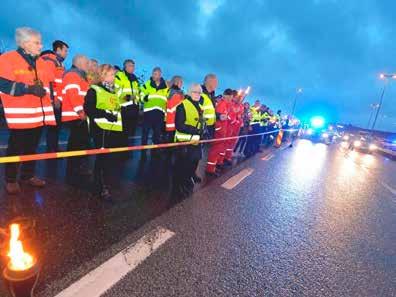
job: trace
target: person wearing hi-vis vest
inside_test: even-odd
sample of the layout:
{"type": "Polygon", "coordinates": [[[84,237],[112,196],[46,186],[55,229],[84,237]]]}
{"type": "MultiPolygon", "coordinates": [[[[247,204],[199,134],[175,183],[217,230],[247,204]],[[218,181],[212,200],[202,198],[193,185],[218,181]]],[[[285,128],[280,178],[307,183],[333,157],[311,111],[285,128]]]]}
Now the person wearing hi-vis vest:
{"type": "MultiPolygon", "coordinates": [[[[99,66],[98,74],[100,83],[91,86],[87,93],[85,100],[84,109],[89,118],[90,129],[93,137],[96,148],[110,148],[119,147],[123,140],[124,135],[119,101],[114,89],[114,80],[116,71],[110,64],[104,64],[99,66]]],[[[100,154],[96,156],[94,171],[94,178],[96,189],[100,197],[105,200],[111,200],[111,195],[109,189],[109,183],[111,179],[112,171],[118,166],[113,162],[116,161],[113,154],[100,154]]]]}
{"type": "Polygon", "coordinates": [[[167,102],[168,88],[165,81],[162,77],[162,72],[159,67],[155,67],[152,72],[152,77],[141,87],[141,97],[143,101],[144,109],[143,107],[144,115],[142,138],[142,145],[146,145],[148,142],[148,137],[151,130],[153,131],[152,138],[152,142],[158,145],[161,141],[164,133],[166,108],[167,102]]]}
{"type": "Polygon", "coordinates": [[[202,146],[198,143],[205,128],[206,122],[200,102],[202,90],[201,86],[198,84],[192,84],[189,89],[187,94],[181,104],[177,105],[176,112],[175,127],[176,129],[174,139],[175,142],[195,142],[190,145],[182,146],[177,149],[175,161],[173,182],[172,197],[177,200],[179,200],[191,194],[195,183],[200,183],[202,179],[195,174],[200,160],[202,157],[202,146]]]}
{"type": "Polygon", "coordinates": [[[134,136],[138,122],[139,113],[140,95],[140,87],[138,79],[134,73],[135,67],[135,62],[130,59],[126,59],[123,64],[123,70],[116,73],[114,85],[115,85],[115,90],[118,96],[121,107],[121,112],[124,126],[123,129],[126,136],[126,141],[128,136],[134,136]]]}
{"type": "Polygon", "coordinates": [[[200,87],[202,87],[202,92],[200,104],[201,104],[204,115],[206,121],[208,134],[208,138],[211,139],[214,137],[215,131],[216,113],[215,109],[216,105],[216,100],[215,91],[218,85],[218,80],[215,74],[207,74],[204,79],[204,84],[200,87]]]}

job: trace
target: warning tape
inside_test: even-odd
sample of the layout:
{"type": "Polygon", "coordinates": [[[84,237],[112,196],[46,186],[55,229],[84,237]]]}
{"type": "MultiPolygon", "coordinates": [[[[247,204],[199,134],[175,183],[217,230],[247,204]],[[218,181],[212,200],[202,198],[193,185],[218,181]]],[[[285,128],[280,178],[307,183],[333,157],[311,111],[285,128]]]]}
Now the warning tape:
{"type": "MultiPolygon", "coordinates": [[[[33,154],[28,155],[12,156],[0,157],[0,164],[9,163],[17,163],[22,162],[43,160],[54,159],[67,158],[81,156],[86,156],[102,154],[117,153],[131,151],[146,150],[166,148],[184,146],[189,145],[193,145],[223,141],[235,139],[251,137],[264,135],[271,134],[281,131],[280,129],[272,131],[254,134],[221,138],[187,142],[178,142],[161,144],[143,145],[133,146],[114,148],[104,148],[84,150],[49,153],[33,154]]],[[[286,131],[290,132],[297,131],[296,129],[287,129],[282,131],[286,131]]]]}

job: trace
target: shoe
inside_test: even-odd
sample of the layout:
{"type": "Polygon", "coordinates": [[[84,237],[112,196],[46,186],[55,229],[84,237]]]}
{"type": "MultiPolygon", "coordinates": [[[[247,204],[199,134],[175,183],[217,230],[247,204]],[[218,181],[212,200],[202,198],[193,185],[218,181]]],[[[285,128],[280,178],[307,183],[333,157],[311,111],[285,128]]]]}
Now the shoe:
{"type": "Polygon", "coordinates": [[[13,195],[19,194],[21,191],[19,184],[17,182],[11,183],[13,182],[8,182],[5,187],[8,194],[13,195]]]}
{"type": "Polygon", "coordinates": [[[103,188],[100,193],[100,198],[104,200],[105,201],[112,201],[111,195],[110,192],[107,187],[103,187],[103,188]]]}
{"type": "Polygon", "coordinates": [[[192,177],[192,179],[194,183],[195,184],[203,182],[202,181],[202,180],[199,176],[195,175],[192,177]]]}
{"type": "Polygon", "coordinates": [[[27,184],[33,187],[37,187],[40,188],[45,186],[46,184],[46,182],[44,180],[40,179],[37,177],[32,177],[29,179],[25,180],[21,180],[22,182],[27,184]]]}
{"type": "Polygon", "coordinates": [[[228,167],[232,166],[233,164],[231,160],[224,160],[224,162],[223,166],[228,167]]]}
{"type": "Polygon", "coordinates": [[[206,176],[211,177],[215,177],[216,178],[220,176],[220,172],[219,174],[216,170],[215,172],[205,172],[206,176]]]}

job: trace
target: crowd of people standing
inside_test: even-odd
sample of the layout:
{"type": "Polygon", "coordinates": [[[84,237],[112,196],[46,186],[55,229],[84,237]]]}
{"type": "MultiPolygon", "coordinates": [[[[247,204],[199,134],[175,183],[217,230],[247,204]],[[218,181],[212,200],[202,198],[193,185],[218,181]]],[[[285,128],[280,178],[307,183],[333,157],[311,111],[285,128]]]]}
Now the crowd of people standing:
{"type": "MultiPolygon", "coordinates": [[[[72,151],[93,148],[128,147],[128,137],[135,135],[139,120],[142,116],[142,145],[148,144],[150,134],[153,144],[176,142],[189,142],[189,144],[172,149],[168,155],[173,167],[173,195],[178,196],[188,195],[196,183],[200,183],[202,179],[196,172],[202,156],[202,145],[198,142],[203,139],[229,139],[209,143],[206,175],[216,177],[221,173],[222,168],[231,165],[233,156],[242,155],[249,157],[260,151],[261,144],[270,144],[274,137],[270,132],[282,127],[281,111],[274,113],[258,100],[251,106],[245,99],[248,94],[247,90],[225,89],[221,96],[216,96],[218,81],[216,74],[206,74],[202,84],[194,83],[189,86],[188,91],[184,93],[182,76],[176,74],[169,82],[163,78],[161,68],[155,66],[148,81],[141,82],[135,74],[135,62],[131,59],[125,60],[122,68],[108,64],[98,64],[97,60],[78,54],[73,57],[71,68],[66,70],[64,64],[70,46],[66,42],[59,40],[54,41],[52,50],[42,51],[41,34],[32,28],[24,27],[16,29],[17,49],[0,55],[0,95],[9,132],[7,155],[12,156],[36,153],[42,132],[46,126],[47,152],[59,152],[59,130],[65,128],[69,132],[67,150],[72,151]]],[[[97,194],[104,199],[111,199],[108,169],[114,166],[109,155],[97,155],[92,174],[87,157],[73,157],[68,159],[67,174],[74,176],[93,174],[97,194]]],[[[20,193],[20,182],[35,187],[44,187],[46,183],[35,175],[35,162],[5,164],[6,191],[10,194],[20,193]]],[[[160,150],[152,150],[151,154],[168,154],[160,150]]]]}

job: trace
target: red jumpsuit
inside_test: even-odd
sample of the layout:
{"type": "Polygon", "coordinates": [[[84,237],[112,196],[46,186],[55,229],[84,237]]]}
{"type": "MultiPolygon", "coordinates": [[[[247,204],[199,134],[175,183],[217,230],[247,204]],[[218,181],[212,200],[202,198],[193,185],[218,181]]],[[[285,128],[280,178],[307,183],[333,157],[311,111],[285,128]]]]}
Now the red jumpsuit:
{"type": "MultiPolygon", "coordinates": [[[[227,133],[227,137],[234,137],[239,136],[240,130],[243,123],[242,117],[244,108],[243,106],[244,105],[239,102],[233,102],[230,102],[229,119],[228,129],[227,133]]],[[[236,137],[235,139],[233,139],[227,140],[226,145],[225,160],[230,161],[232,161],[232,157],[234,148],[238,140],[236,137]]]]}
{"type": "MultiPolygon", "coordinates": [[[[214,139],[218,139],[227,137],[227,133],[229,120],[228,121],[229,102],[224,99],[222,99],[217,102],[215,110],[218,117],[215,124],[215,130],[214,139]],[[223,121],[220,117],[224,117],[223,121]]],[[[209,173],[215,173],[216,169],[216,165],[222,165],[224,160],[226,147],[226,141],[217,141],[213,142],[209,150],[206,171],[209,173]]]]}

